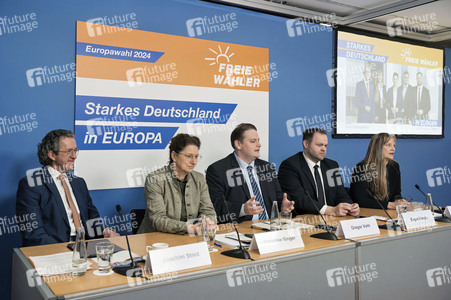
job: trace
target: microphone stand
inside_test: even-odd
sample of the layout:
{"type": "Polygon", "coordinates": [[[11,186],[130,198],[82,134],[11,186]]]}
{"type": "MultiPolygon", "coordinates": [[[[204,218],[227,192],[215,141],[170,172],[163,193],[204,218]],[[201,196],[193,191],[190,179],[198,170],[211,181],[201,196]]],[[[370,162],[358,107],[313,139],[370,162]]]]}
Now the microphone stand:
{"type": "MultiPolygon", "coordinates": [[[[378,200],[374,198],[374,197],[369,189],[366,189],[366,190],[369,194],[378,204],[381,208],[386,214],[391,221],[392,225],[390,227],[395,231],[399,231],[398,228],[399,228],[403,231],[405,230],[397,223],[397,219],[396,221],[389,215],[387,211],[378,200]]],[[[378,225],[379,228],[388,230],[388,225],[386,224],[382,225],[378,225]]]]}
{"type": "MultiPolygon", "coordinates": [[[[143,277],[143,273],[141,267],[138,266],[135,262],[132,256],[127,233],[127,230],[125,230],[125,235],[128,249],[131,261],[130,265],[128,266],[120,266],[113,268],[114,272],[124,276],[131,277],[143,277]]],[[[124,219],[122,214],[122,210],[120,205],[116,205],[116,209],[117,211],[120,215],[121,221],[124,228],[127,228],[124,223],[124,219]]]]}
{"type": "Polygon", "coordinates": [[[250,255],[247,250],[243,247],[240,237],[240,235],[235,224],[236,223],[232,215],[231,215],[225,199],[224,198],[224,203],[226,208],[229,215],[232,220],[232,224],[237,234],[237,236],[239,244],[239,248],[237,249],[228,250],[221,252],[221,254],[227,256],[236,258],[241,259],[251,259],[250,255]]]}
{"type": "MultiPolygon", "coordinates": [[[[432,204],[436,206],[439,210],[442,215],[442,216],[435,219],[436,221],[441,222],[447,223],[451,223],[451,219],[445,215],[443,209],[439,207],[436,203],[431,200],[432,204]]],[[[427,199],[427,196],[421,189],[418,184],[415,184],[415,186],[427,199]]]]}
{"type": "Polygon", "coordinates": [[[315,202],[316,201],[312,199],[309,192],[306,189],[305,191],[305,195],[311,200],[322,219],[326,226],[326,228],[327,232],[323,232],[310,235],[310,237],[319,238],[317,239],[334,240],[338,240],[338,237],[332,232],[325,219],[320,212],[320,211],[315,202]]]}

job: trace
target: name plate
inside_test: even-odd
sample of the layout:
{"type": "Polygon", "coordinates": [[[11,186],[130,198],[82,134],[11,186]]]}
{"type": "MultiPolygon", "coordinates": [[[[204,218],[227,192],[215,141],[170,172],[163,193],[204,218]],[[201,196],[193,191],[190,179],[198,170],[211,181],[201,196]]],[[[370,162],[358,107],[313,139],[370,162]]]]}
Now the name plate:
{"type": "Polygon", "coordinates": [[[150,270],[152,270],[152,274],[155,275],[183,270],[212,264],[206,241],[198,243],[172,247],[161,249],[148,251],[148,253],[145,267],[150,270]]]}
{"type": "Polygon", "coordinates": [[[249,250],[258,250],[260,254],[264,254],[281,251],[304,247],[304,244],[300,234],[299,229],[294,228],[291,229],[254,234],[253,238],[250,245],[249,250]]]}
{"type": "Polygon", "coordinates": [[[431,211],[429,210],[420,210],[422,211],[417,211],[402,213],[401,215],[403,219],[403,221],[407,230],[428,227],[435,226],[436,224],[434,217],[431,211]]]}
{"type": "Polygon", "coordinates": [[[368,218],[363,218],[347,220],[340,221],[337,231],[336,236],[343,236],[346,238],[353,238],[371,235],[379,235],[380,231],[376,221],[375,217],[366,217],[368,218]]]}
{"type": "Polygon", "coordinates": [[[444,212],[445,216],[448,216],[446,217],[451,218],[451,206],[447,206],[444,212]]]}

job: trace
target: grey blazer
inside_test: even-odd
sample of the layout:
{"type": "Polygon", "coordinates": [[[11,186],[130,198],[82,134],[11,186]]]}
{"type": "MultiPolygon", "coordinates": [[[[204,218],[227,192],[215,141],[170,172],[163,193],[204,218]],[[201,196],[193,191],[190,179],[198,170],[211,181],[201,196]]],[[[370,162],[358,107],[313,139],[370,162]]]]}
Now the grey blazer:
{"type": "MultiPolygon", "coordinates": [[[[160,232],[184,234],[187,228],[187,222],[180,221],[182,206],[182,196],[179,184],[173,171],[168,165],[152,172],[147,176],[145,186],[145,199],[147,207],[144,219],[139,228],[138,233],[144,233],[157,231],[160,232]]],[[[204,176],[198,172],[194,171],[187,175],[187,181],[185,191],[185,200],[186,212],[188,221],[192,220],[199,217],[203,214],[216,222],[216,214],[210,199],[208,188],[204,176]]]]}

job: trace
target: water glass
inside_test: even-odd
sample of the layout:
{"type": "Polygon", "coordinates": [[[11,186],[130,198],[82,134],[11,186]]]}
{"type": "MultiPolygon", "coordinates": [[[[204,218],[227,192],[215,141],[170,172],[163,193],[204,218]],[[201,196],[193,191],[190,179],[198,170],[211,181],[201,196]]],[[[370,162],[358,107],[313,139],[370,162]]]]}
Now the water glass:
{"type": "Polygon", "coordinates": [[[114,248],[114,244],[109,242],[101,242],[96,245],[96,249],[97,259],[98,269],[99,273],[106,273],[110,272],[111,268],[111,260],[113,253],[114,248]]]}
{"type": "Polygon", "coordinates": [[[207,226],[207,230],[205,231],[204,240],[207,242],[209,251],[212,252],[214,249],[215,238],[216,234],[217,228],[216,224],[208,224],[207,226]]]}
{"type": "Polygon", "coordinates": [[[282,229],[288,229],[292,227],[292,223],[291,218],[292,220],[292,213],[290,212],[281,212],[280,215],[280,224],[282,229]]]}

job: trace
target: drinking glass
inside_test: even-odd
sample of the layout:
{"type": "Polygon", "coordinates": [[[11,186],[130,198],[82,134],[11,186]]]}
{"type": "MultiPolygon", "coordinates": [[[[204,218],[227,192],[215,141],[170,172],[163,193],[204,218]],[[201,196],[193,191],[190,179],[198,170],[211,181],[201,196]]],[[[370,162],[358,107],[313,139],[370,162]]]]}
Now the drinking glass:
{"type": "Polygon", "coordinates": [[[110,272],[111,268],[111,260],[113,253],[114,248],[114,244],[109,242],[101,242],[96,245],[96,249],[97,259],[98,269],[99,273],[106,273],[110,272]]]}

